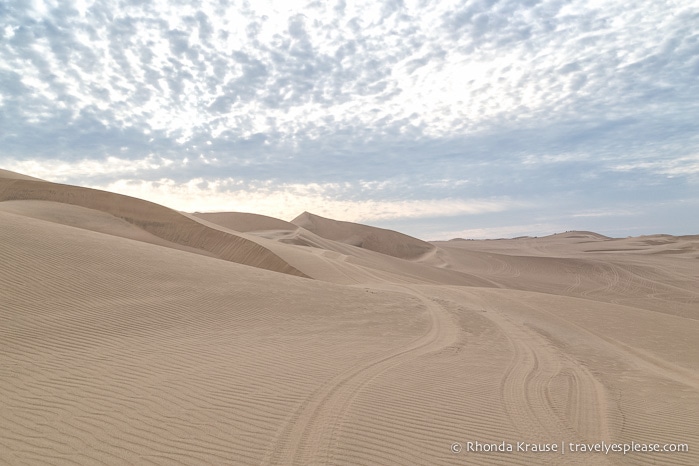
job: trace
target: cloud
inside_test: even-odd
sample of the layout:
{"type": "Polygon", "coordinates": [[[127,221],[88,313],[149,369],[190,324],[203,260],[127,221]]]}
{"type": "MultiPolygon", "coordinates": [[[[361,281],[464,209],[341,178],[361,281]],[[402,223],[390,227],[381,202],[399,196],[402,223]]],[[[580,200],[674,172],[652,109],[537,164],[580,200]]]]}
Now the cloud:
{"type": "Polygon", "coordinates": [[[569,217],[576,218],[580,218],[603,217],[609,217],[630,216],[637,215],[637,212],[626,210],[598,210],[594,211],[586,211],[574,213],[569,217]]]}
{"type": "Polygon", "coordinates": [[[256,213],[289,220],[306,210],[324,216],[341,218],[347,221],[360,222],[399,219],[431,218],[445,216],[478,214],[488,212],[503,212],[519,204],[507,198],[491,199],[424,199],[414,200],[392,199],[379,200],[367,199],[347,199],[346,192],[363,188],[351,183],[339,184],[274,184],[262,182],[253,183],[234,179],[212,179],[197,178],[184,183],[177,183],[170,179],[148,181],[125,179],[105,185],[95,185],[91,187],[149,200],[183,211],[235,211],[256,213]]]}
{"type": "Polygon", "coordinates": [[[464,210],[451,200],[503,198],[588,200],[593,203],[604,198],[620,203],[646,197],[683,199],[694,196],[688,186],[696,182],[699,47],[694,32],[699,8],[690,4],[568,0],[539,1],[499,0],[425,2],[416,0],[373,2],[256,1],[237,5],[219,1],[142,3],[86,0],[73,5],[57,2],[17,2],[0,5],[0,165],[22,168],[39,177],[44,173],[75,183],[105,186],[130,180],[149,184],[165,178],[182,187],[193,179],[214,180],[233,178],[252,184],[266,182],[284,185],[387,183],[382,191],[343,192],[340,202],[371,202],[369,196],[427,204],[438,198],[459,213],[464,210]]]}
{"type": "Polygon", "coordinates": [[[621,172],[642,171],[647,171],[670,176],[690,176],[699,174],[699,154],[648,161],[638,161],[631,163],[615,165],[613,169],[621,172]]]}
{"type": "Polygon", "coordinates": [[[514,117],[518,120],[566,115],[580,107],[609,107],[609,99],[636,104],[682,90],[670,84],[678,78],[663,71],[681,66],[679,60],[659,57],[658,50],[668,50],[690,59],[693,45],[681,33],[688,26],[676,19],[663,24],[663,44],[658,48],[656,24],[638,20],[639,10],[612,2],[605,12],[574,3],[566,8],[510,2],[487,2],[420,4],[387,3],[381,8],[343,8],[344,14],[323,5],[312,8],[302,5],[260,4],[241,11],[204,4],[200,11],[190,7],[117,8],[107,2],[93,3],[83,16],[72,10],[42,8],[42,22],[31,22],[28,12],[16,11],[13,19],[19,24],[10,52],[3,57],[8,65],[20,65],[25,76],[35,74],[45,87],[43,97],[70,96],[76,100],[76,112],[91,104],[105,111],[110,106],[117,122],[190,138],[199,133],[211,133],[224,124],[240,133],[268,132],[285,140],[306,136],[316,128],[325,126],[332,115],[332,131],[375,125],[379,131],[404,133],[415,127],[414,136],[438,137],[467,132],[514,117]],[[617,33],[629,34],[629,29],[639,33],[632,43],[621,43],[617,33]],[[263,125],[247,115],[265,113],[263,125]],[[443,27],[434,29],[434,18],[441,18],[443,27]],[[665,82],[655,83],[659,70],[665,82]]]}
{"type": "Polygon", "coordinates": [[[15,163],[8,166],[11,171],[23,173],[34,173],[35,177],[49,181],[59,182],[80,179],[99,178],[106,175],[115,176],[122,176],[137,173],[143,175],[144,172],[157,170],[171,165],[175,162],[169,159],[159,158],[151,155],[144,159],[138,160],[123,159],[112,156],[103,161],[99,161],[86,159],[69,163],[57,160],[47,161],[41,161],[31,160],[15,163]]]}
{"type": "Polygon", "coordinates": [[[430,238],[433,240],[446,240],[458,238],[467,239],[511,238],[522,236],[544,236],[563,231],[565,225],[558,223],[536,223],[534,224],[513,225],[494,227],[465,229],[461,230],[444,232],[440,233],[438,238],[430,238]]]}

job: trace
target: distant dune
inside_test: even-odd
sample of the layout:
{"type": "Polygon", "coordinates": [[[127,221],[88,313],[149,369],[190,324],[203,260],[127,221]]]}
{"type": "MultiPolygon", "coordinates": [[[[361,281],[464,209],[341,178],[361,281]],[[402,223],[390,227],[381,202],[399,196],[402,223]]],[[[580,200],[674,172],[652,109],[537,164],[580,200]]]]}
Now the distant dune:
{"type": "Polygon", "coordinates": [[[266,216],[257,214],[237,212],[227,212],[201,213],[197,212],[192,215],[236,231],[243,232],[270,230],[295,230],[297,226],[289,222],[266,216]]]}
{"type": "Polygon", "coordinates": [[[699,235],[610,238],[592,232],[574,231],[537,238],[426,242],[396,232],[304,214],[291,223],[250,213],[184,214],[156,204],[103,191],[51,183],[0,170],[0,465],[230,464],[273,465],[654,464],[699,465],[699,235]],[[676,452],[573,452],[603,442],[607,445],[656,444],[676,452]],[[513,452],[468,451],[479,445],[511,445],[513,452]],[[556,445],[557,452],[531,452],[533,445],[556,445]]]}
{"type": "Polygon", "coordinates": [[[426,242],[398,232],[359,224],[328,219],[308,212],[304,212],[290,222],[324,238],[349,244],[373,251],[404,259],[416,259],[434,250],[434,246],[426,242]]]}

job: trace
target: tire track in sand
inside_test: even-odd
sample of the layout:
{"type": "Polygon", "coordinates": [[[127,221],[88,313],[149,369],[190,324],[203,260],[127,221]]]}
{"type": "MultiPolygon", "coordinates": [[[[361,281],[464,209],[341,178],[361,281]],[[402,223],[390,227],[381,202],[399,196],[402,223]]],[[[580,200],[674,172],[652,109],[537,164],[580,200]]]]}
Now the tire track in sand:
{"type": "Polygon", "coordinates": [[[395,287],[382,287],[383,290],[402,291],[419,299],[426,307],[430,317],[430,326],[427,332],[404,347],[395,350],[343,372],[324,384],[305,400],[287,422],[262,461],[263,465],[279,464],[292,465],[333,464],[333,446],[345,413],[349,408],[352,402],[374,379],[395,366],[428,353],[439,350],[452,344],[458,333],[447,311],[434,301],[414,290],[397,286],[395,287]]]}
{"type": "MultiPolygon", "coordinates": [[[[568,356],[552,347],[542,335],[534,329],[516,323],[499,311],[489,309],[488,317],[501,328],[509,341],[513,352],[513,357],[501,380],[500,389],[504,407],[516,429],[531,442],[575,442],[611,440],[607,416],[607,399],[604,387],[586,368],[568,356]]],[[[562,456],[555,461],[562,462],[580,460],[579,457],[562,456]]],[[[598,458],[605,462],[609,458],[598,458]]]]}

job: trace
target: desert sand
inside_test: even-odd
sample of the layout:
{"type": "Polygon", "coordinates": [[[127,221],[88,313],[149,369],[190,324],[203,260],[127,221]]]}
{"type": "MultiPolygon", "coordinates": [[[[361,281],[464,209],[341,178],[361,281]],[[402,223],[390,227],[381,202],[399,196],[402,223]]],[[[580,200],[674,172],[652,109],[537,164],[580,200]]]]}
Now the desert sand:
{"type": "Polygon", "coordinates": [[[699,464],[699,236],[658,235],[618,239],[580,230],[537,238],[427,242],[399,233],[304,213],[290,222],[252,214],[231,213],[189,214],[114,193],[51,183],[0,169],[0,464],[151,464],[350,465],[575,464],[699,464]],[[688,452],[591,452],[569,449],[607,445],[687,444],[688,452]],[[515,451],[467,451],[484,444],[511,445],[515,451]],[[559,451],[517,451],[529,443],[559,451]]]}

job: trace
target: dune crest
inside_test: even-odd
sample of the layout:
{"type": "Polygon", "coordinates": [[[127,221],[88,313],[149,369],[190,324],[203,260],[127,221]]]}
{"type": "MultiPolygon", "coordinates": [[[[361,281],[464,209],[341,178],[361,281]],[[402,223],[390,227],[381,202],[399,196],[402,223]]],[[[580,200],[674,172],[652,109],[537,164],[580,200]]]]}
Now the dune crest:
{"type": "Polygon", "coordinates": [[[0,179],[16,179],[20,180],[41,181],[46,181],[41,179],[22,174],[14,172],[8,170],[0,169],[0,179]]]}

